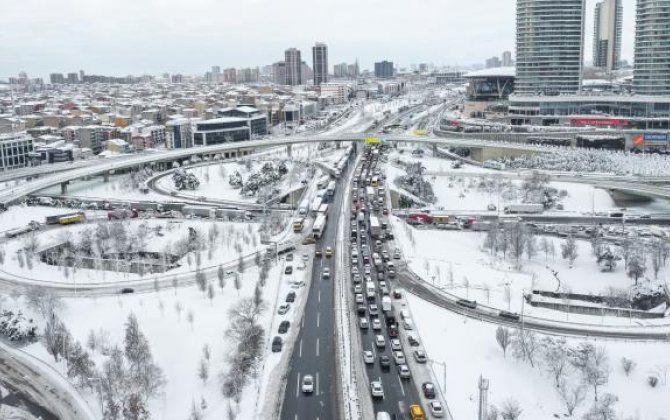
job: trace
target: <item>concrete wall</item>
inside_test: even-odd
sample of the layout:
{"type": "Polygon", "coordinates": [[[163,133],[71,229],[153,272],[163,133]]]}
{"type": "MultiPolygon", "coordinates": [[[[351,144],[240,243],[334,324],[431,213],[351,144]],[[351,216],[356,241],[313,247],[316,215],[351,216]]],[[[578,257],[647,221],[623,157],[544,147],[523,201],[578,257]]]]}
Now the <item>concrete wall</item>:
{"type": "Polygon", "coordinates": [[[470,147],[471,153],[471,159],[479,162],[483,162],[487,160],[508,157],[515,157],[527,155],[537,154],[538,152],[501,147],[470,147]]]}

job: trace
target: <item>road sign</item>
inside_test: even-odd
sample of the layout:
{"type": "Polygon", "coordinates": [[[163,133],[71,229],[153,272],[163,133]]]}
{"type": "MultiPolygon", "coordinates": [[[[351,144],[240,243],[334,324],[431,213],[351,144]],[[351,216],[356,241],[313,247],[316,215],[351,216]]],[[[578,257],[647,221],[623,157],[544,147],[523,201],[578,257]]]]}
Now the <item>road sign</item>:
{"type": "Polygon", "coordinates": [[[379,144],[381,141],[381,139],[377,137],[368,137],[364,139],[364,142],[367,144],[379,144]]]}

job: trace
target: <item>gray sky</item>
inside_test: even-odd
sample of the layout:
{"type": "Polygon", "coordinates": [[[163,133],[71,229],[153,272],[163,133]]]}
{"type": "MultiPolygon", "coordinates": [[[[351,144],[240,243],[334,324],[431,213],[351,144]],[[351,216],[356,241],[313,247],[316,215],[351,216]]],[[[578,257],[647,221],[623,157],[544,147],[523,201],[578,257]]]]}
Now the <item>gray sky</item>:
{"type": "MultiPolygon", "coordinates": [[[[283,59],[284,48],[293,47],[301,48],[303,59],[311,65],[311,47],[315,41],[323,41],[329,45],[329,65],[358,58],[362,68],[371,68],[375,60],[388,59],[401,66],[422,62],[451,65],[479,63],[506,50],[514,51],[515,0],[424,0],[411,2],[396,0],[115,0],[109,2],[85,0],[3,0],[0,18],[0,78],[5,78],[24,70],[31,76],[46,76],[51,72],[85,71],[91,74],[119,75],[170,72],[189,74],[203,73],[213,65],[240,67],[265,65],[283,59]]],[[[622,57],[631,60],[633,53],[635,0],[623,0],[624,16],[622,57]]],[[[590,62],[594,0],[587,0],[585,58],[590,62]]]]}

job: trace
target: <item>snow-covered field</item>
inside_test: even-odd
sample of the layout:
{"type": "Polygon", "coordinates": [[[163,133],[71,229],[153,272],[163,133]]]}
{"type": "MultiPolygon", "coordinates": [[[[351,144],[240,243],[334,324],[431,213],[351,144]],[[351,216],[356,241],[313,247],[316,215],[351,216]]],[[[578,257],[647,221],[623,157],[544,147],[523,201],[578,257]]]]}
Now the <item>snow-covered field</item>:
{"type": "MultiPolygon", "coordinates": [[[[187,240],[190,228],[196,228],[203,242],[212,245],[200,252],[201,268],[216,267],[222,263],[235,262],[239,254],[247,255],[261,248],[258,228],[258,224],[243,224],[197,220],[181,220],[177,221],[152,219],[142,220],[133,219],[122,223],[125,227],[127,238],[137,244],[141,236],[144,243],[137,247],[146,251],[176,253],[179,242],[187,240]],[[215,240],[208,243],[211,230],[219,231],[215,240]],[[144,235],[137,235],[141,228],[144,235]]],[[[148,275],[143,277],[138,274],[80,268],[66,271],[61,267],[46,264],[33,257],[32,265],[21,263],[17,252],[25,246],[26,235],[6,242],[3,248],[6,256],[2,269],[5,274],[47,282],[63,282],[81,285],[87,283],[109,283],[134,280],[148,279],[148,275]]],[[[64,242],[69,239],[77,243],[81,242],[83,231],[88,238],[95,237],[97,227],[95,223],[88,223],[41,231],[35,234],[38,244],[37,249],[44,249],[64,242]]],[[[193,272],[197,269],[198,252],[192,251],[185,254],[178,262],[179,266],[168,271],[166,275],[183,274],[193,272]]],[[[119,246],[113,238],[109,245],[119,246]]],[[[28,207],[31,211],[41,209],[37,207],[28,207]]]]}
{"type": "MultiPolygon", "coordinates": [[[[115,199],[140,200],[166,201],[166,196],[151,191],[144,193],[133,187],[129,180],[129,174],[111,175],[108,182],[104,182],[103,177],[93,177],[87,180],[77,180],[69,183],[66,196],[74,196],[92,198],[111,201],[115,199]]],[[[59,186],[56,186],[43,190],[42,193],[60,195],[61,191],[59,186]]],[[[40,195],[40,192],[35,195],[40,195]]]]}
{"type": "MultiPolygon", "coordinates": [[[[163,369],[167,383],[161,397],[151,401],[150,407],[153,419],[180,420],[188,418],[193,401],[199,408],[203,397],[207,404],[203,419],[222,419],[227,415],[228,403],[222,396],[219,376],[227,367],[226,355],[233,351],[224,333],[229,324],[228,310],[241,299],[253,296],[259,273],[254,266],[242,273],[238,291],[233,278],[227,278],[222,290],[215,279],[211,279],[214,295],[211,299],[195,286],[177,288],[165,287],[157,292],[109,297],[65,299],[65,308],[60,316],[76,340],[86,344],[90,330],[107,336],[109,344],[123,346],[124,325],[130,312],[136,315],[141,329],[148,339],[156,363],[163,369]],[[197,375],[205,344],[210,347],[209,378],[205,384],[197,375]]],[[[286,263],[282,258],[279,265],[272,266],[266,285],[262,290],[267,309],[262,313],[258,323],[265,329],[265,351],[258,380],[252,379],[243,393],[238,420],[256,419],[256,412],[261,409],[266,393],[265,384],[277,373],[275,369],[282,353],[272,353],[270,347],[271,340],[277,333],[277,328],[282,319],[291,321],[290,333],[299,320],[296,308],[306,296],[307,286],[293,288],[291,282],[297,280],[309,281],[309,261],[306,268],[296,270],[292,276],[283,275],[283,269],[286,263]],[[277,308],[291,289],[296,292],[296,299],[287,315],[277,315],[277,308]]],[[[65,371],[64,362],[55,363],[41,343],[35,343],[26,348],[28,352],[52,364],[61,371],[65,371]]],[[[99,369],[106,358],[97,349],[93,354],[99,369]]],[[[296,267],[305,265],[298,252],[292,264],[296,267]]],[[[97,395],[89,394],[91,407],[99,406],[97,395]]]]}
{"type": "MultiPolygon", "coordinates": [[[[553,291],[561,290],[569,290],[574,293],[603,293],[610,287],[628,290],[634,282],[624,273],[623,262],[611,273],[601,271],[591,253],[591,245],[587,241],[577,240],[579,255],[571,269],[567,260],[561,259],[560,246],[563,240],[553,237],[546,238],[554,243],[556,254],[547,258],[541,251],[529,262],[524,254],[522,271],[515,270],[513,261],[503,261],[499,258],[492,258],[489,253],[482,250],[485,232],[425,230],[409,227],[404,221],[392,216],[390,220],[393,227],[396,239],[410,268],[426,281],[447,292],[492,307],[522,313],[522,293],[535,289],[553,291]]],[[[525,305],[524,314],[538,317],[596,324],[603,323],[625,325],[640,322],[626,318],[605,317],[571,314],[525,305]]],[[[653,275],[650,271],[639,280],[641,287],[647,285],[654,290],[663,283],[653,279],[653,275]]],[[[668,272],[668,267],[663,267],[659,273],[659,279],[664,279],[668,272]]],[[[647,319],[645,323],[655,322],[647,319]]]]}
{"type": "MultiPolygon", "coordinates": [[[[456,315],[408,294],[408,299],[412,314],[429,358],[446,365],[446,398],[455,419],[474,419],[477,415],[478,391],[477,385],[480,375],[489,380],[488,402],[500,408],[507,399],[512,398],[518,401],[522,410],[521,419],[548,419],[562,417],[566,410],[562,402],[544,363],[540,362],[539,367],[532,368],[529,363],[514,358],[509,348],[505,358],[496,341],[496,326],[456,315]]],[[[609,381],[598,390],[600,396],[610,392],[620,399],[613,407],[618,419],[660,420],[667,419],[670,412],[667,398],[670,387],[668,382],[653,388],[647,384],[648,376],[660,371],[668,372],[670,368],[670,344],[605,340],[588,340],[594,344],[606,348],[609,360],[609,381]],[[638,365],[629,376],[625,375],[621,366],[621,357],[632,359],[638,365]]],[[[579,419],[593,404],[593,390],[587,387],[584,391],[585,398],[571,418],[579,419]]],[[[438,381],[442,381],[441,367],[438,363],[434,367],[438,381]]],[[[575,346],[584,340],[575,338],[566,340],[570,346],[575,346]]],[[[573,371],[569,376],[572,382],[578,382],[579,374],[573,371]]]]}

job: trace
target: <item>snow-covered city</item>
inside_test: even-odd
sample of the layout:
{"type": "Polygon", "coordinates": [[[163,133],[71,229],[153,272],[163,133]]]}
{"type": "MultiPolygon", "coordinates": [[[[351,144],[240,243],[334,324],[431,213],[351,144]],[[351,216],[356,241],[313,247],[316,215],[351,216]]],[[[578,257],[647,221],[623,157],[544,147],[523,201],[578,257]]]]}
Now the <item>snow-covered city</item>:
{"type": "Polygon", "coordinates": [[[253,2],[225,6],[211,0],[185,5],[119,1],[117,23],[112,25],[99,5],[65,0],[58,11],[29,0],[27,5],[10,4],[0,18],[3,35],[0,86],[0,420],[427,420],[539,420],[559,418],[589,420],[670,420],[670,4],[670,0],[482,0],[475,5],[427,0],[431,12],[410,23],[408,5],[344,3],[317,10],[302,0],[269,5],[253,2]],[[405,31],[370,30],[371,16],[405,31]],[[294,6],[295,31],[286,29],[287,6],[294,6]],[[367,27],[353,38],[342,22],[367,27]],[[85,71],[78,57],[91,53],[85,71]]]}

